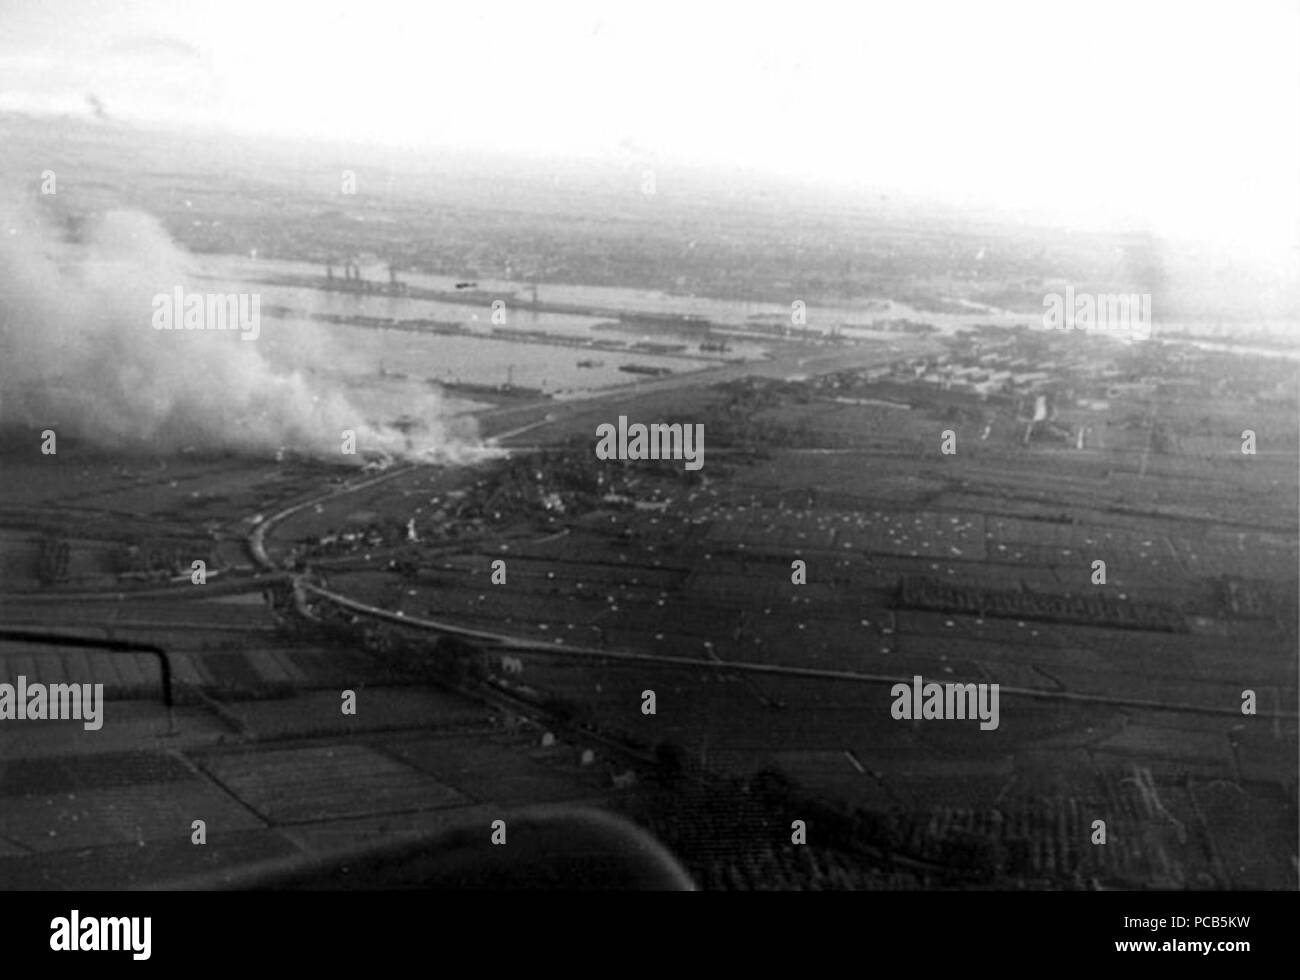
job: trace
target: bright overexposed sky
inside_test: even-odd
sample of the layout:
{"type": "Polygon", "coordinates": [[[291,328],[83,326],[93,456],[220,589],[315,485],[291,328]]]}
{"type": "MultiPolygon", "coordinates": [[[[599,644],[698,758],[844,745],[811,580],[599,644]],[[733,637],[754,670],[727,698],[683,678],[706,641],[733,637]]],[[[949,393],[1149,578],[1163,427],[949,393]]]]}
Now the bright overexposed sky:
{"type": "Polygon", "coordinates": [[[837,0],[830,2],[479,0],[451,5],[438,0],[123,0],[0,0],[0,109],[85,112],[91,91],[115,118],[432,148],[444,146],[746,167],[824,183],[890,188],[937,198],[1034,210],[1090,225],[1112,223],[1211,242],[1225,251],[1295,252],[1300,211],[1300,6],[1293,0],[979,0],[837,0]]]}

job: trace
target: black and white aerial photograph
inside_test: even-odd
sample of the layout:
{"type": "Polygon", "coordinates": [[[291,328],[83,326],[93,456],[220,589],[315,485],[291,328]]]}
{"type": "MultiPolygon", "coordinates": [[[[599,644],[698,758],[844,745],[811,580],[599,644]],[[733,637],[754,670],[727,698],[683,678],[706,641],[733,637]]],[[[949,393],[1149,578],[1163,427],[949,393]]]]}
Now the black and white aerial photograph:
{"type": "Polygon", "coordinates": [[[125,0],[0,0],[0,896],[42,892],[64,916],[22,942],[42,949],[150,957],[149,919],[115,919],[111,894],[148,893],[159,915],[194,892],[969,892],[1032,892],[1210,893],[1186,923],[1137,898],[1091,939],[1185,943],[1216,957],[1251,947],[1233,895],[1297,890],[1297,700],[1300,489],[1300,7],[1292,0],[712,3],[125,0]]]}

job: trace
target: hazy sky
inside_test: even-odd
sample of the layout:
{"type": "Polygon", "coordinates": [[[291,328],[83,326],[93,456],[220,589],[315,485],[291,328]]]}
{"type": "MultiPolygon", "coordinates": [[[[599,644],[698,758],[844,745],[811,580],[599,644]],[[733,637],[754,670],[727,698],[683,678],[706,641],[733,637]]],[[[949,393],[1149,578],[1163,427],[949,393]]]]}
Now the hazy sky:
{"type": "Polygon", "coordinates": [[[1300,18],[1295,0],[952,2],[845,0],[823,5],[806,2],[635,2],[372,0],[150,0],[116,3],[70,0],[0,0],[0,109],[85,112],[92,91],[115,117],[425,147],[454,146],[747,166],[820,181],[886,187],[944,198],[1043,210],[1088,224],[1113,221],[1214,242],[1228,252],[1271,250],[1294,258],[1300,217],[1300,18]]]}

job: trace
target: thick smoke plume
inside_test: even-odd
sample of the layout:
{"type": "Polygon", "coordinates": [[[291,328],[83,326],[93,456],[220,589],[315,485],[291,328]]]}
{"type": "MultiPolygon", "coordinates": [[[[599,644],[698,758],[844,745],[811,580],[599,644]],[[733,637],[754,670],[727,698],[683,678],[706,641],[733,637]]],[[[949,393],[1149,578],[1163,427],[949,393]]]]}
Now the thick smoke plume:
{"type": "MultiPolygon", "coordinates": [[[[0,201],[0,430],[50,430],[114,450],[169,452],[187,447],[269,454],[282,450],[347,463],[381,454],[393,457],[457,458],[469,450],[465,426],[452,420],[433,391],[402,407],[416,424],[406,433],[360,410],[337,383],[272,365],[265,350],[271,321],[263,314],[260,339],[249,342],[239,330],[155,330],[153,297],[181,287],[188,293],[220,288],[195,277],[199,262],[176,247],[153,217],[135,212],[110,212],[85,222],[73,242],[36,207],[0,201]],[[342,453],[344,430],[354,430],[356,455],[342,453]]],[[[307,337],[317,361],[328,359],[323,337],[307,337]]]]}

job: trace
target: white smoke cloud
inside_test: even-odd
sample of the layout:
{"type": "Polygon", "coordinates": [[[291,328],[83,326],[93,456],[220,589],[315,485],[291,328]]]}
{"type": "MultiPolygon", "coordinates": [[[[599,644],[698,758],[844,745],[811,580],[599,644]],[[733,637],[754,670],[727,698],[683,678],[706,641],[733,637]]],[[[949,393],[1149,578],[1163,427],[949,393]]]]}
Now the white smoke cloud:
{"type": "MultiPolygon", "coordinates": [[[[250,342],[237,330],[155,330],[153,298],[182,286],[186,293],[203,292],[206,284],[193,275],[198,263],[172,243],[154,218],[137,212],[109,212],[88,221],[75,242],[66,240],[34,205],[0,201],[0,429],[50,429],[109,448],[166,452],[189,446],[264,454],[282,449],[342,462],[362,462],[370,452],[398,457],[455,458],[465,452],[471,439],[464,420],[451,421],[433,391],[405,409],[421,423],[409,436],[364,414],[336,383],[271,365],[261,341],[250,342]],[[342,454],[343,430],[356,432],[356,456],[342,454]]],[[[328,353],[312,351],[317,362],[328,353]]]]}

